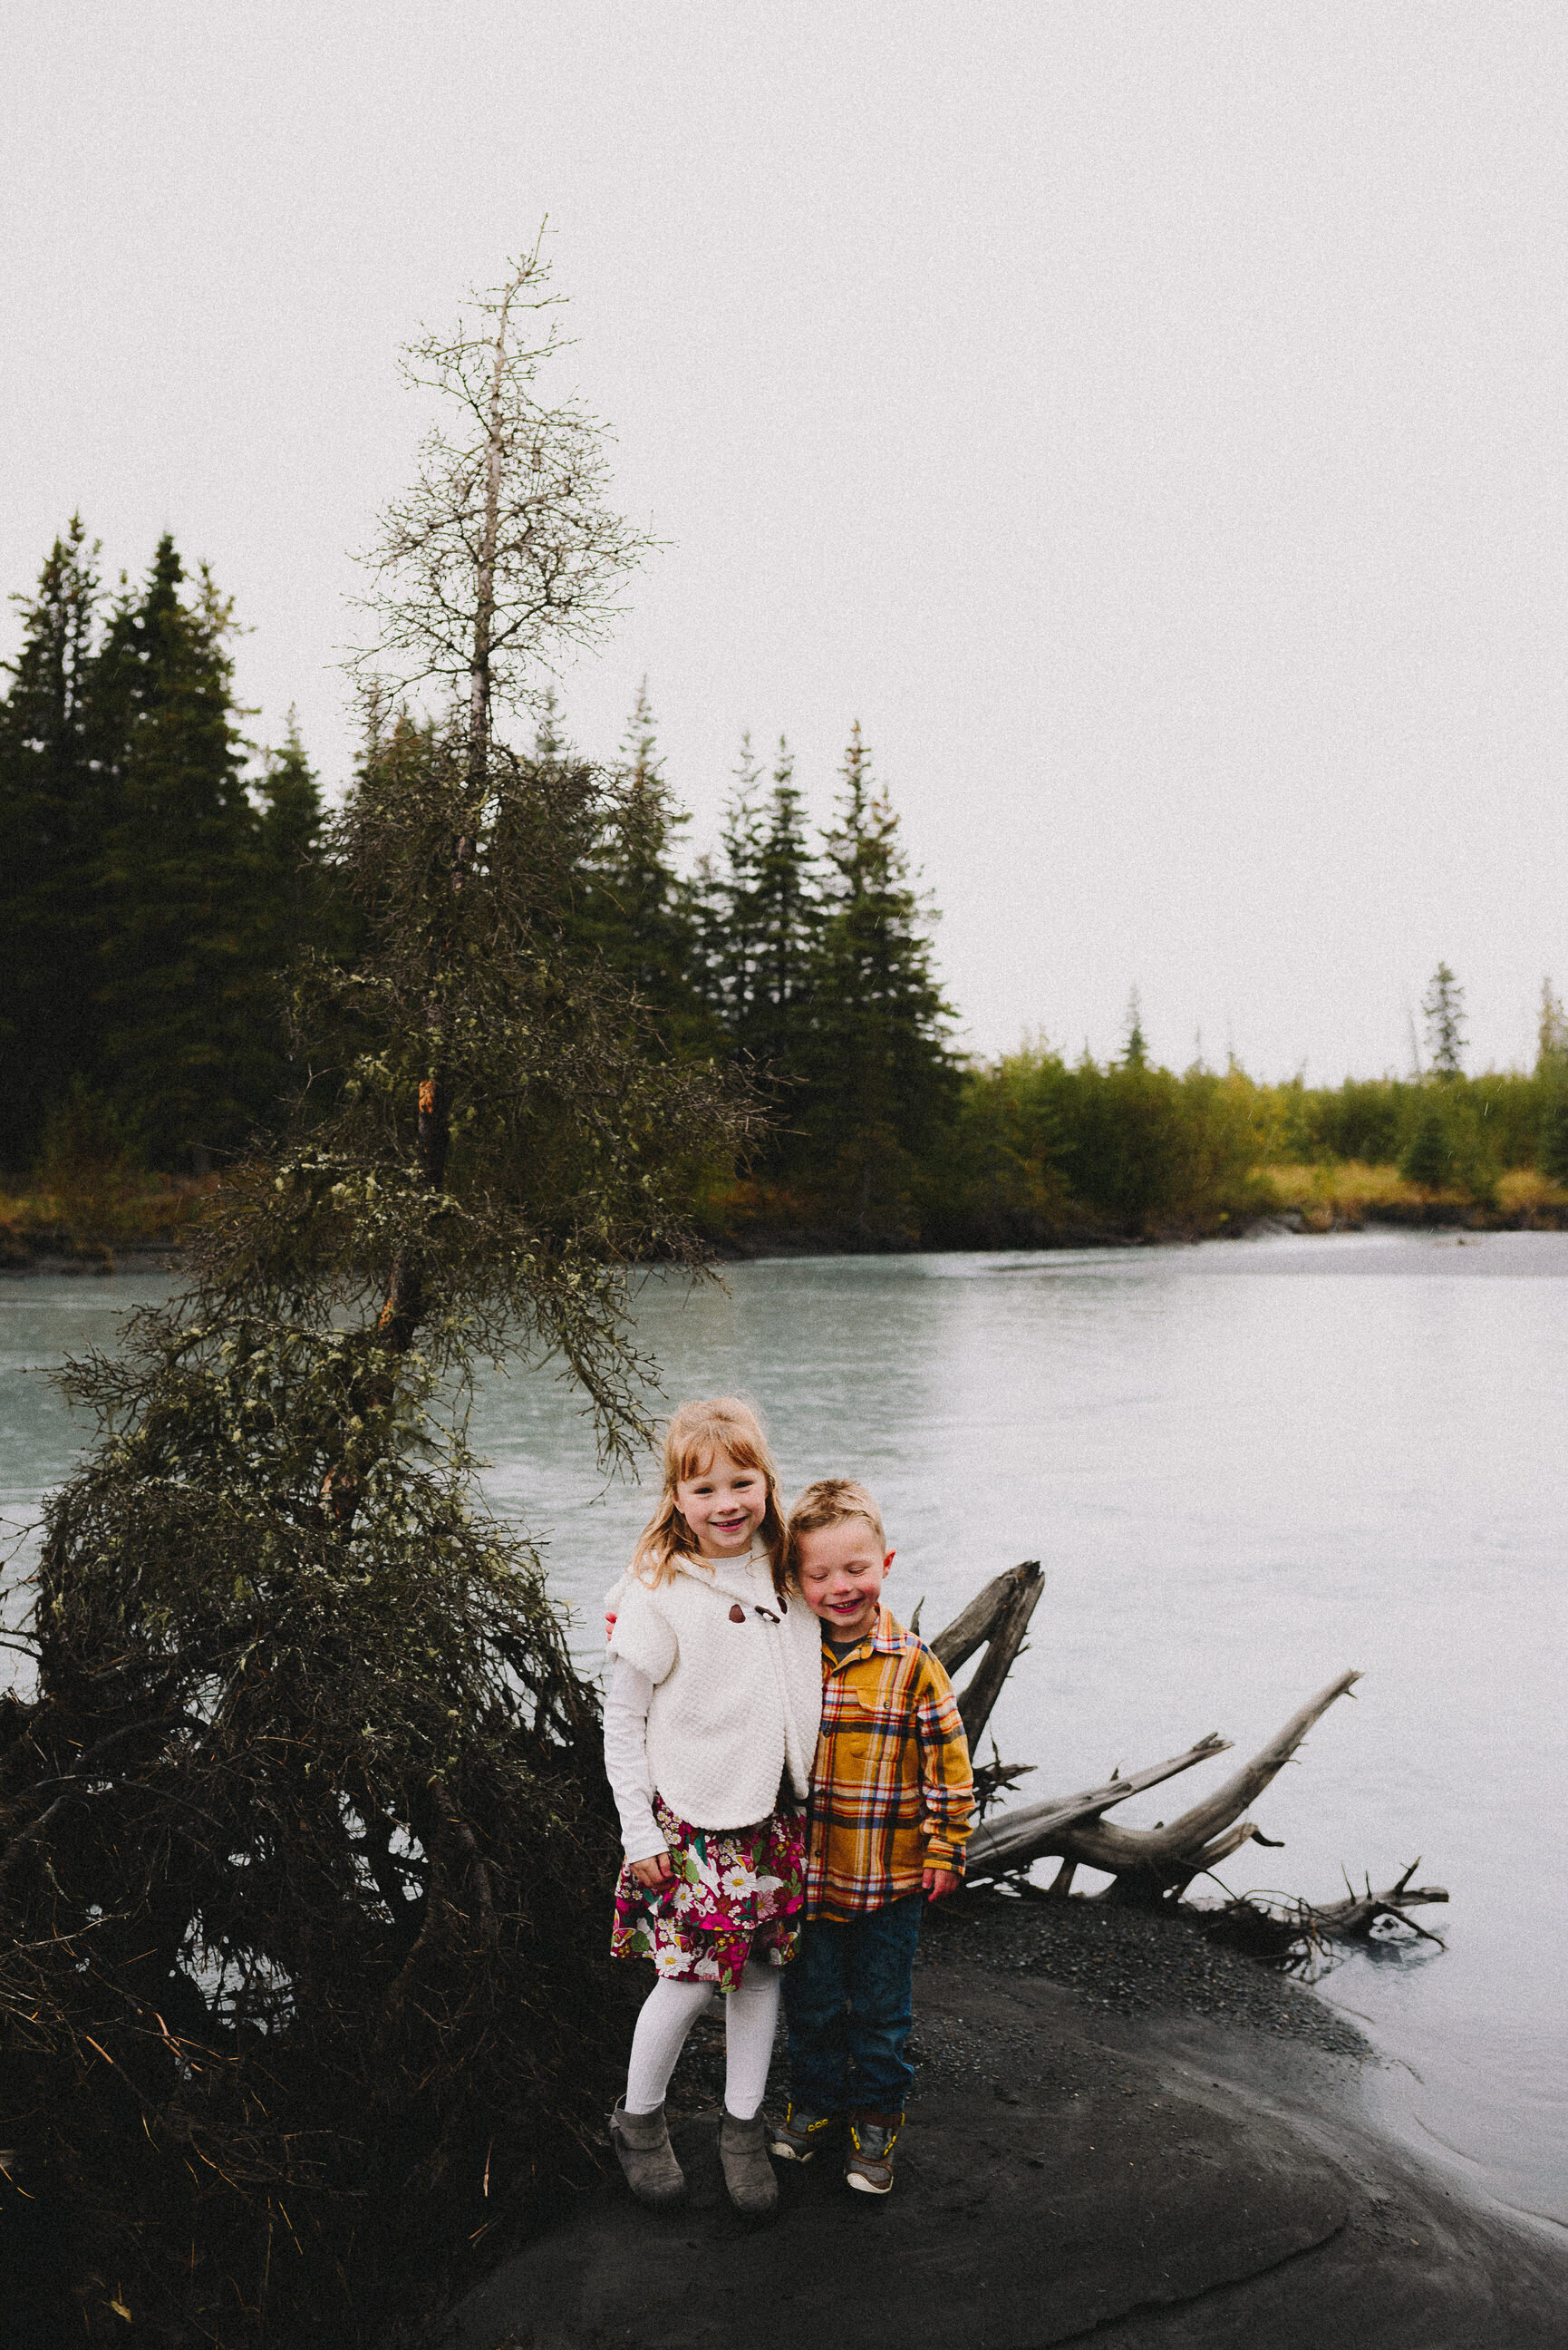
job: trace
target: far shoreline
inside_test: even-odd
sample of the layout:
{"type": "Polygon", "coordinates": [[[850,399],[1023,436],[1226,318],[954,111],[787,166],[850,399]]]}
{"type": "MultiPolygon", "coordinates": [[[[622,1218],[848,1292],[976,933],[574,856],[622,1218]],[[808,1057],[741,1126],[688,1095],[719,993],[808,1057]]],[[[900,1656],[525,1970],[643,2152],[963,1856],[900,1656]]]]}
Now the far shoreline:
{"type": "MultiPolygon", "coordinates": [[[[1520,1232],[1568,1233],[1568,1207],[1533,1205],[1512,1213],[1438,1204],[1417,1210],[1370,1207],[1363,1213],[1319,1217],[1299,1208],[1272,1211],[1217,1229],[1170,1230],[1135,1234],[1076,1227],[1033,1238],[955,1245],[907,1241],[883,1243],[822,1231],[777,1229],[710,1237],[711,1264],[718,1269],[742,1263],[938,1256],[954,1258],[1124,1252],[1142,1253],[1183,1251],[1210,1243],[1247,1243],[1275,1238],[1330,1238],[1352,1234],[1453,1233],[1473,1238],[1520,1232]]],[[[174,1236],[122,1240],[102,1233],[67,1242],[55,1229],[35,1237],[13,1226],[5,1228],[0,1253],[0,1279],[111,1279],[122,1274],[178,1274],[191,1254],[188,1243],[174,1236]]]]}

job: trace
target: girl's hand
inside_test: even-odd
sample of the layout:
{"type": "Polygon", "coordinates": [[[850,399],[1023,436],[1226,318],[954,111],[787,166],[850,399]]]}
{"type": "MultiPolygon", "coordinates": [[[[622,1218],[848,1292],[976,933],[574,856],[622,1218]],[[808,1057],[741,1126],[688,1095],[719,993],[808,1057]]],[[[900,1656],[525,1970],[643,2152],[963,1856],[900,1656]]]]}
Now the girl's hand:
{"type": "Polygon", "coordinates": [[[668,1851],[654,1856],[636,1861],[630,1865],[632,1875],[638,1883],[650,1889],[659,1888],[672,1883],[674,1872],[668,1851]]]}
{"type": "Polygon", "coordinates": [[[934,1902],[950,1896],[959,1890],[962,1881],[958,1873],[944,1868],[927,1866],[923,1873],[923,1887],[929,1902],[934,1902]]]}

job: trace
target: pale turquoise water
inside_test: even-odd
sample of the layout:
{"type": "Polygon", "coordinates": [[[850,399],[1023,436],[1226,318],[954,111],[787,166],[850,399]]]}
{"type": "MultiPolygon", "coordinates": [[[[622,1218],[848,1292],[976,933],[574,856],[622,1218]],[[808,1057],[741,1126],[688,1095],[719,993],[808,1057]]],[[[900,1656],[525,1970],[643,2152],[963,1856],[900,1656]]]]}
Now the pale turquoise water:
{"type": "MultiPolygon", "coordinates": [[[[1450,1887],[1444,1956],[1352,1958],[1325,1988],[1369,2022],[1408,2090],[1405,2116],[1506,2199],[1568,2224],[1568,2055],[1563,2029],[1568,1891],[1560,1858],[1568,1783],[1563,1533],[1568,1521],[1568,1236],[1498,1235],[1458,1248],[1448,1235],[1270,1241],[1178,1251],[785,1262],[745,1265],[691,1299],[650,1282],[639,1315],[674,1396],[739,1387],[763,1403],[790,1487],[831,1470],[864,1475],[881,1498],[899,1555],[889,1593],[938,1627],[988,1575],[1027,1555],[1045,1562],[1045,1596],[995,1720],[1003,1757],[1039,1763],[1028,1792],[1070,1789],[1170,1752],[1217,1728],[1249,1751],[1345,1665],[1366,1669],[1357,1700],[1337,1705],[1254,1812],[1282,1853],[1248,1846],[1222,1871],[1233,1889],[1266,1884],[1332,1898],[1345,1869],[1385,1884],[1419,1853],[1423,1877],[1450,1887]]],[[[621,1565],[648,1497],[622,1484],[602,1489],[587,1429],[556,1381],[532,1374],[486,1384],[473,1422],[494,1503],[540,1534],[587,1661],[598,1655],[598,1596],[621,1565]]],[[[77,1432],[42,1385],[19,1371],[107,1332],[139,1283],[37,1281],[0,1285],[0,1507],[20,1518],[67,1462],[77,1432]]],[[[1209,1784],[1222,1763],[1127,1808],[1149,1821],[1209,1784]]]]}

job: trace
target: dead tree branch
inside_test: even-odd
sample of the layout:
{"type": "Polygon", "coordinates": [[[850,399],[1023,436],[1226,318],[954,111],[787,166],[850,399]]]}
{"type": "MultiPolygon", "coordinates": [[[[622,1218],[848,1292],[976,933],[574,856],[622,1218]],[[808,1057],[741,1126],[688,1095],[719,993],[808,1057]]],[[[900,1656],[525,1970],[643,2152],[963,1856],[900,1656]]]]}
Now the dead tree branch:
{"type": "Polygon", "coordinates": [[[1103,1813],[1127,1796],[1221,1750],[1230,1742],[1211,1737],[1180,1757],[1076,1798],[1048,1800],[986,1823],[972,1839],[968,1866],[971,1878],[1015,1873],[1047,1855],[1102,1870],[1115,1879],[1103,1898],[1147,1903],[1180,1893],[1192,1878],[1210,1869],[1256,1834],[1254,1824],[1241,1815],[1296,1751],[1313,1725],[1361,1676],[1348,1669],[1312,1698],[1254,1757],[1210,1795],[1168,1825],[1147,1830],[1127,1829],[1104,1822],[1103,1813]]]}
{"type": "MultiPolygon", "coordinates": [[[[1108,1823],[1104,1814],[1130,1797],[1229,1749],[1231,1742],[1212,1732],[1179,1755],[1067,1797],[1049,1797],[986,1816],[998,1794],[1035,1766],[1002,1764],[999,1754],[974,1773],[981,1819],[968,1847],[967,1876],[971,1882],[1020,1876],[1039,1859],[1055,1856],[1062,1864],[1049,1891],[1064,1898],[1079,1866],[1091,1866],[1112,1879],[1098,1899],[1153,1906],[1181,1898],[1188,1886],[1251,1839],[1271,1843],[1245,1814],[1329,1708],[1362,1677],[1348,1669],[1305,1702],[1265,1745],[1213,1793],[1169,1823],[1136,1830],[1108,1823]]],[[[1028,1561],[992,1579],[929,1645],[950,1675],[983,1648],[985,1654],[958,1702],[972,1750],[998,1697],[1042,1592],[1040,1563],[1028,1561]]],[[[1248,1948],[1275,1958],[1303,1943],[1367,1939],[1382,1922],[1397,1921],[1426,1939],[1440,1940],[1407,1914],[1414,1905],[1447,1902],[1446,1889],[1411,1884],[1417,1860],[1385,1893],[1363,1892],[1319,1908],[1299,1899],[1250,1895],[1230,1902],[1224,1914],[1248,1948]]]]}
{"type": "Polygon", "coordinates": [[[1025,1561],[994,1578],[929,1645],[934,1655],[951,1676],[984,1644],[986,1653],[959,1699],[959,1711],[972,1752],[991,1715],[1009,1670],[1023,1648],[1025,1633],[1044,1587],[1040,1561],[1025,1561]]]}
{"type": "Polygon", "coordinates": [[[1376,1924],[1386,1919],[1407,1926],[1418,1936],[1440,1943],[1440,1938],[1405,1914],[1410,1906],[1446,1904],[1450,1897],[1444,1887],[1416,1887],[1409,1883],[1420,1863],[1419,1856],[1407,1866],[1395,1885],[1381,1894],[1373,1893],[1368,1877],[1364,1894],[1311,1909],[1311,1921],[1319,1933],[1341,1939],[1369,1939],[1376,1924]]]}
{"type": "Polygon", "coordinates": [[[1118,1774],[1101,1786],[1067,1798],[1050,1798],[1011,1811],[976,1832],[970,1847],[967,1872],[971,1879],[1006,1875],[1058,1848],[1055,1843],[1067,1830],[1097,1818],[1111,1806],[1229,1749],[1232,1742],[1211,1732],[1180,1755],[1126,1777],[1118,1774]]]}

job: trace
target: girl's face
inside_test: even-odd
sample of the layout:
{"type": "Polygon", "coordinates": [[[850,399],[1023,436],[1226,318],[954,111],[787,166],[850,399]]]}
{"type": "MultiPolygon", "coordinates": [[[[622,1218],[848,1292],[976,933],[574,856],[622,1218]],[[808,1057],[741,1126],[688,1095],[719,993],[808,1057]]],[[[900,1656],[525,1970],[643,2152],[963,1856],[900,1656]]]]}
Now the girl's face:
{"type": "Polygon", "coordinates": [[[746,1555],[767,1511],[767,1487],[761,1469],[736,1461],[721,1449],[691,1477],[676,1482],[675,1502],[691,1530],[702,1557],[731,1558],[746,1555]]]}

